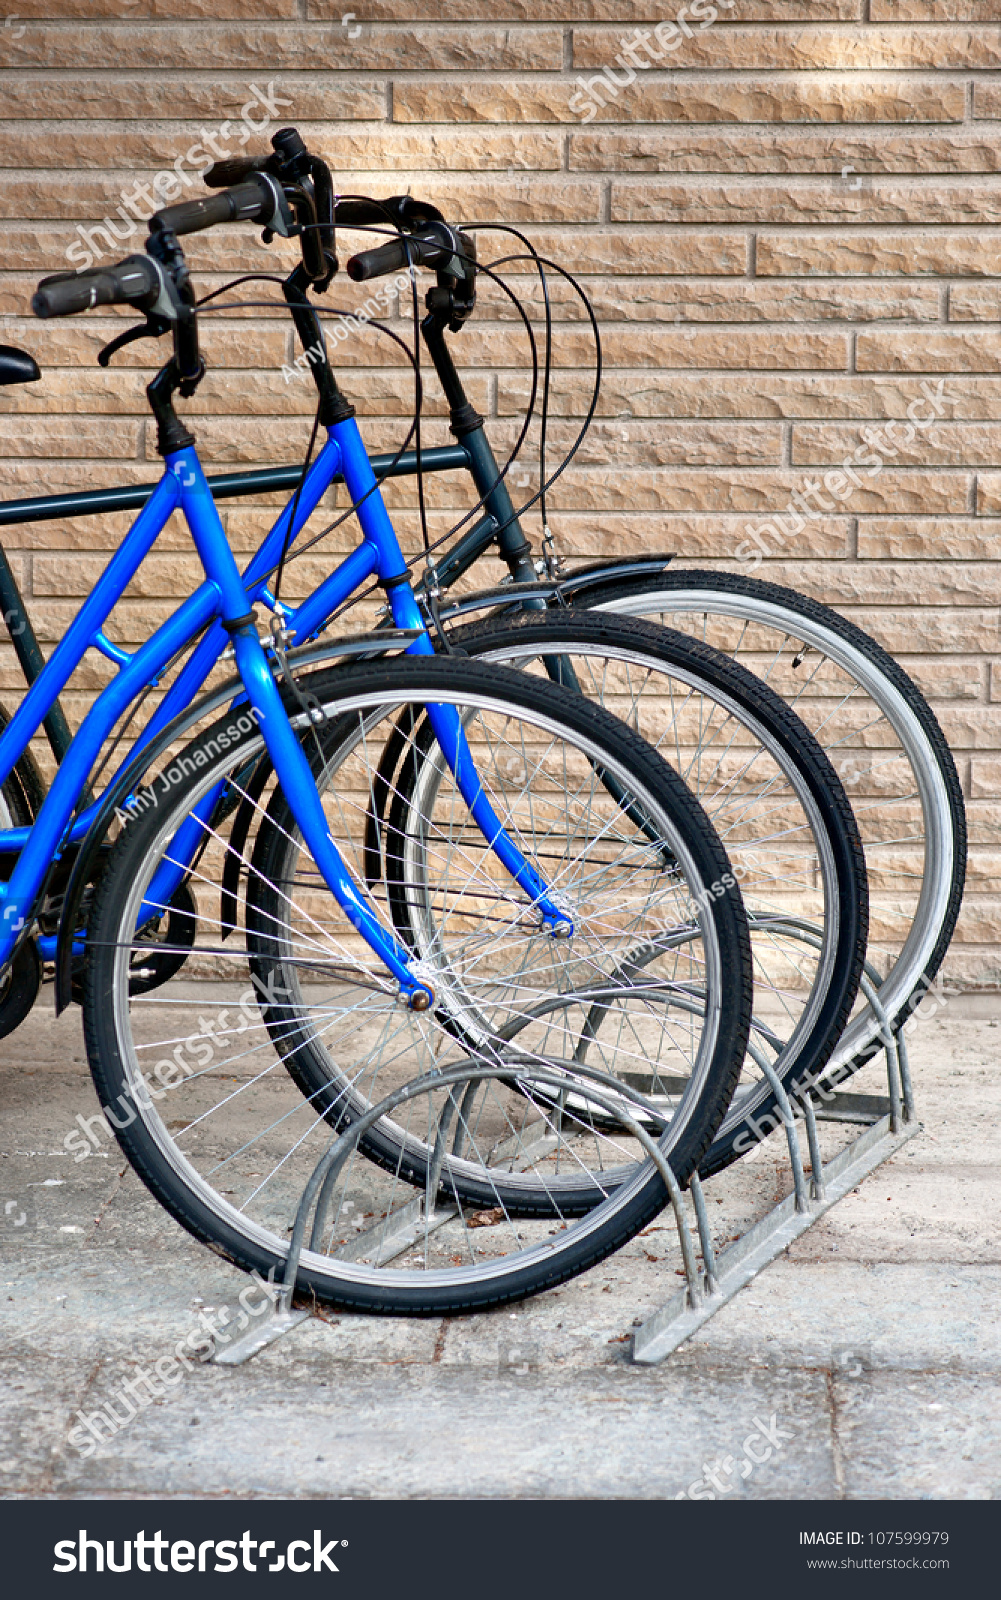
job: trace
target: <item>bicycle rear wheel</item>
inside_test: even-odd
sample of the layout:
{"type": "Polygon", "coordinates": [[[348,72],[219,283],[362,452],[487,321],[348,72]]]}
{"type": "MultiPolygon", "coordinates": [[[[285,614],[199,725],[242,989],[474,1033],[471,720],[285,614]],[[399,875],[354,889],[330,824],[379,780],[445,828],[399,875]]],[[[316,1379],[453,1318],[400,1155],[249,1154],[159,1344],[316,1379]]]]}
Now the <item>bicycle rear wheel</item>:
{"type": "MultiPolygon", "coordinates": [[[[537,912],[504,874],[445,777],[428,822],[446,933],[424,962],[437,1006],[426,1014],[399,1007],[394,985],[330,899],[278,788],[253,799],[257,835],[245,871],[249,898],[243,940],[221,941],[210,902],[229,844],[208,822],[191,880],[197,928],[184,968],[151,993],[133,967],[151,935],[138,910],[179,829],[216,783],[232,784],[263,744],[255,728],[233,740],[230,716],[206,731],[166,773],[165,798],[124,827],[98,891],[87,939],[85,1029],[95,1085],[128,1157],[147,1185],[187,1229],[244,1267],[281,1272],[297,1202],[321,1152],[377,1103],[419,1075],[456,1069],[469,1086],[451,1105],[447,1149],[441,1129],[452,1090],[428,1088],[379,1120],[382,1164],[351,1154],[327,1233],[303,1256],[300,1280],[324,1302],[384,1312],[437,1313],[497,1303],[561,1281],[613,1251],[662,1207],[666,1192],[655,1165],[626,1126],[594,1116],[594,1079],[573,1055],[596,1004],[611,1017],[601,1048],[643,1058],[650,1045],[670,1056],[674,1090],[659,1142],[682,1182],[703,1156],[725,1112],[743,1057],[751,1015],[747,923],[723,848],[683,784],[632,732],[580,697],[493,666],[412,658],[331,670],[302,680],[330,718],[321,742],[299,721],[318,770],[331,833],[361,885],[376,764],[386,733],[408,709],[417,723],[429,701],[459,707],[480,778],[502,823],[573,917],[573,937],[562,942],[539,930],[537,912]],[[620,968],[639,936],[657,945],[671,965],[654,983],[620,968]],[[322,1038],[332,1066],[322,1089],[301,1082],[300,1054],[322,1038]],[[615,774],[629,801],[617,806],[596,777],[596,768],[615,774]],[[366,1241],[344,1236],[345,1217],[360,1220],[366,1241]],[[530,1189],[532,1218],[518,1211],[530,1189]],[[265,870],[278,851],[281,875],[265,870]]],[[[384,888],[368,902],[386,926],[390,921],[384,888]]]]}
{"type": "MultiPolygon", "coordinates": [[[[868,959],[881,981],[879,1003],[893,1028],[903,1023],[939,971],[958,919],[966,867],[966,820],[961,788],[954,762],[933,711],[905,672],[873,639],[831,609],[793,590],[742,575],[673,567],[658,576],[614,583],[579,597],[578,606],[657,621],[713,645],[765,681],[797,712],[824,750],[847,788],[862,838],[871,893],[868,959]]],[[[859,1002],[831,1062],[840,1076],[865,1064],[881,1047],[885,1025],[870,1004],[859,1002]]],[[[703,1172],[726,1163],[731,1133],[741,1112],[738,1095],[703,1172]]]]}

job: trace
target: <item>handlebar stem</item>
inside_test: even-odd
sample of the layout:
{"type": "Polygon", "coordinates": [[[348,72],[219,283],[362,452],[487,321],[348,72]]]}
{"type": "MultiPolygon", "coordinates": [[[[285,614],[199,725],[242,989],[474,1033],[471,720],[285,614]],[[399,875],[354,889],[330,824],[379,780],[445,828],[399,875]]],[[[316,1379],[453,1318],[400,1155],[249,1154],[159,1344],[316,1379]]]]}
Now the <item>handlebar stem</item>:
{"type": "Polygon", "coordinates": [[[178,418],[173,406],[173,394],[186,386],[177,367],[176,358],[172,358],[160,370],[148,386],[146,392],[149,403],[157,423],[157,452],[164,457],[175,451],[186,449],[194,444],[194,437],[178,418]]]}
{"type": "Polygon", "coordinates": [[[316,313],[305,292],[312,279],[304,263],[299,263],[283,284],[283,294],[288,304],[304,353],[318,351],[318,358],[311,359],[308,364],[320,398],[319,419],[322,426],[328,427],[355,415],[355,409],[340,391],[330,365],[326,345],[316,313]]]}
{"type": "Polygon", "coordinates": [[[165,229],[150,235],[147,241],[147,253],[162,264],[174,290],[174,308],[177,316],[173,323],[174,361],[179,377],[179,384],[191,385],[190,394],[204,373],[204,366],[199,353],[196,306],[188,268],[179,242],[171,231],[165,229]]]}

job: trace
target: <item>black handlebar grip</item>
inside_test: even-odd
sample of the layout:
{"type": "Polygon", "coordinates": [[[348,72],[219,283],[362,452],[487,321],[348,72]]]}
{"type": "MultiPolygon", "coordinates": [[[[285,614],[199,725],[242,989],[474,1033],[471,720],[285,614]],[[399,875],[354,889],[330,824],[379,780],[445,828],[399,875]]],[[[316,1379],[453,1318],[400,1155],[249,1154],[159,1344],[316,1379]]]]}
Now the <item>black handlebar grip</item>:
{"type": "Polygon", "coordinates": [[[203,175],[203,182],[210,188],[217,189],[241,183],[263,163],[251,158],[234,158],[214,163],[203,175]]]}
{"type": "Polygon", "coordinates": [[[406,248],[402,239],[398,239],[371,250],[361,252],[348,259],[346,270],[351,281],[360,282],[382,276],[406,267],[408,258],[406,248]]]}
{"type": "Polygon", "coordinates": [[[450,259],[450,252],[436,240],[426,239],[416,235],[407,235],[370,251],[361,252],[349,259],[347,266],[348,275],[354,281],[359,282],[386,275],[394,270],[406,268],[409,259],[415,265],[435,265],[450,259]]]}
{"type": "Polygon", "coordinates": [[[31,302],[32,310],[37,317],[44,318],[72,315],[100,305],[131,304],[149,310],[160,295],[160,281],[154,264],[145,256],[137,255],[106,269],[92,269],[79,273],[59,274],[48,277],[40,282],[31,302]]]}
{"type": "Polygon", "coordinates": [[[259,221],[267,225],[275,211],[275,199],[265,180],[245,182],[224,190],[215,195],[166,207],[154,214],[150,221],[150,231],[171,232],[177,235],[187,234],[230,221],[259,221]]]}

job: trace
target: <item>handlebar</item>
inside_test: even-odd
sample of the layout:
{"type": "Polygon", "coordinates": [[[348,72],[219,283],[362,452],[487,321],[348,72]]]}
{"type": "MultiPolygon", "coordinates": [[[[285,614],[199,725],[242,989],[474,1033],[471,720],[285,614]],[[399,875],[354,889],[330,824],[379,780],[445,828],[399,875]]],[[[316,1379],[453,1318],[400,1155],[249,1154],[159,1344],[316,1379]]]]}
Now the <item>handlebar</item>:
{"type": "Polygon", "coordinates": [[[155,263],[146,255],[132,255],[114,266],[75,273],[61,273],[47,277],[39,283],[31,303],[32,311],[40,318],[67,316],[101,305],[128,304],[149,312],[161,295],[161,279],[155,263]]]}
{"type": "Polygon", "coordinates": [[[258,221],[266,226],[273,219],[277,206],[277,198],[266,176],[258,176],[249,181],[239,183],[217,194],[163,208],[150,219],[150,232],[170,232],[176,235],[188,234],[228,221],[258,221]]]}
{"type": "Polygon", "coordinates": [[[371,250],[360,252],[347,261],[347,272],[352,281],[361,282],[407,268],[408,260],[415,264],[436,267],[447,265],[455,255],[454,248],[441,243],[440,239],[408,234],[371,250]]]}
{"type": "Polygon", "coordinates": [[[214,189],[223,188],[243,182],[250,174],[264,169],[268,158],[239,157],[226,159],[215,163],[203,173],[203,181],[207,187],[214,189]]]}

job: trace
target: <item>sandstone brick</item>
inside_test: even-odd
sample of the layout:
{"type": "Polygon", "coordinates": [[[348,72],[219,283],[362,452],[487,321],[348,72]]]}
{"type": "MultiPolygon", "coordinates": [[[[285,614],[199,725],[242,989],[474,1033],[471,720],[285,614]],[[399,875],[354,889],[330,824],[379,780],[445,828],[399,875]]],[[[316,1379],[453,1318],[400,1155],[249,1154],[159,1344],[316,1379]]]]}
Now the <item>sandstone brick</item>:
{"type": "MultiPolygon", "coordinates": [[[[474,220],[479,212],[518,221],[598,221],[600,191],[596,181],[509,177],[485,180],[440,178],[415,179],[398,172],[395,177],[396,184],[419,183],[424,198],[431,199],[451,218],[474,220]]],[[[99,248],[112,257],[140,246],[146,230],[117,216],[124,194],[134,193],[135,175],[124,172],[118,178],[88,173],[84,179],[69,175],[48,180],[43,190],[33,178],[11,180],[0,192],[0,216],[12,218],[79,219],[90,228],[100,225],[102,218],[110,216],[119,233],[131,228],[123,239],[99,236],[99,248]]],[[[364,193],[366,173],[355,179],[364,193]]],[[[372,183],[383,191],[387,187],[385,178],[372,183]]]]}
{"type": "Polygon", "coordinates": [[[942,970],[945,979],[963,992],[996,994],[1001,983],[1001,963],[998,959],[996,949],[989,946],[968,945],[955,943],[947,953],[942,970]]]}
{"type": "Polygon", "coordinates": [[[1001,333],[995,330],[980,329],[968,332],[959,329],[946,331],[919,330],[904,332],[864,329],[857,336],[856,360],[858,371],[908,371],[927,372],[966,371],[997,372],[1001,357],[1001,333]]]}
{"type": "MultiPolygon", "coordinates": [[[[906,27],[890,26],[851,27],[820,23],[774,28],[721,24],[698,31],[670,55],[671,70],[698,67],[715,71],[736,70],[843,71],[847,61],[855,72],[927,69],[963,71],[996,68],[1001,64],[1001,26],[986,26],[972,31],[961,26],[906,27]]],[[[573,39],[573,66],[596,69],[610,63],[620,79],[623,73],[614,66],[619,34],[610,27],[575,28],[573,39]]]]}
{"type": "MultiPolygon", "coordinates": [[[[561,552],[584,559],[674,553],[686,560],[727,560],[745,537],[746,516],[715,512],[709,514],[668,511],[651,515],[640,511],[562,511],[550,520],[561,552]]],[[[847,553],[849,519],[830,517],[808,525],[801,537],[802,550],[814,557],[842,559],[847,553]]]]}
{"type": "Polygon", "coordinates": [[[840,128],[837,132],[708,129],[695,132],[653,132],[639,128],[617,133],[605,129],[571,134],[568,161],[571,169],[635,173],[692,172],[781,174],[786,173],[817,175],[818,171],[830,171],[834,183],[851,191],[855,174],[992,173],[1001,170],[1001,150],[988,129],[972,133],[950,129],[913,133],[850,132],[840,128]]]}
{"type": "MultiPolygon", "coordinates": [[[[598,415],[700,417],[850,417],[863,421],[905,417],[908,405],[921,394],[920,380],[914,377],[793,373],[766,373],[714,372],[711,385],[686,373],[628,372],[613,369],[603,372],[598,415]]],[[[952,417],[991,418],[1001,414],[1001,378],[963,378],[951,374],[948,381],[949,410],[952,417]]],[[[593,379],[587,372],[556,371],[549,401],[554,412],[582,416],[589,405],[593,379]]],[[[501,374],[498,381],[498,407],[502,414],[527,404],[529,381],[522,373],[501,374]]]]}
{"type": "Polygon", "coordinates": [[[1001,322],[1001,284],[986,282],[970,282],[951,284],[949,291],[949,320],[953,322],[976,321],[1001,322]]]}
{"type": "Polygon", "coordinates": [[[957,924],[956,943],[993,944],[993,967],[995,974],[1001,975],[1001,963],[997,956],[997,948],[1001,940],[1001,901],[981,901],[972,897],[964,903],[957,924]]]}
{"type": "MultiPolygon", "coordinates": [[[[309,435],[309,427],[305,419],[259,418],[242,417],[235,427],[232,419],[216,417],[199,418],[194,430],[199,454],[205,463],[262,466],[272,463],[290,464],[302,460],[309,435]]],[[[377,451],[398,447],[402,441],[401,422],[396,420],[391,422],[371,421],[364,427],[364,438],[370,450],[377,451]]],[[[146,452],[149,463],[157,461],[154,433],[151,429],[147,435],[146,452]]]]}
{"type": "Polygon", "coordinates": [[[954,609],[930,607],[900,609],[882,608],[857,608],[846,606],[840,609],[844,615],[868,632],[892,654],[921,653],[929,655],[976,654],[997,649],[998,641],[998,616],[996,607],[986,610],[975,608],[954,609]]]}
{"type": "Polygon", "coordinates": [[[805,274],[836,276],[859,273],[869,276],[909,274],[1001,276],[1001,248],[985,233],[874,232],[862,230],[836,234],[759,234],[757,241],[756,271],[763,275],[791,276],[805,274]]]}
{"type": "MultiPolygon", "coordinates": [[[[988,845],[1001,846],[1001,799],[993,798],[984,799],[968,798],[966,804],[968,835],[971,846],[988,845]]],[[[984,758],[975,758],[970,764],[971,771],[984,758]]],[[[996,790],[997,795],[1001,795],[1001,790],[996,790]]]]}
{"type": "MultiPolygon", "coordinates": [[[[845,369],[848,341],[843,333],[806,330],[790,326],[775,329],[701,327],[682,329],[671,324],[642,328],[629,324],[606,326],[602,335],[603,360],[610,368],[650,366],[688,368],[845,369]]],[[[511,324],[482,323],[468,330],[456,355],[469,364],[511,366],[522,372],[529,366],[529,349],[524,331],[511,324]]],[[[337,364],[344,367],[372,362],[381,366],[400,364],[399,353],[378,340],[375,330],[363,330],[338,347],[337,364]]],[[[560,360],[576,367],[592,368],[594,347],[590,330],[578,324],[567,324],[560,331],[560,360]]]]}
{"type": "MultiPolygon", "coordinates": [[[[61,125],[52,130],[46,125],[26,119],[0,125],[8,164],[23,168],[117,168],[158,169],[171,167],[180,157],[182,180],[195,195],[205,192],[197,171],[203,152],[192,163],[185,158],[187,150],[201,151],[198,125],[167,122],[121,125],[103,121],[61,125]]],[[[405,166],[426,171],[489,170],[551,170],[563,167],[561,136],[555,133],[493,130],[447,130],[419,132],[406,129],[362,131],[350,127],[338,136],[336,158],[339,170],[392,171],[405,166]]],[[[324,126],[296,118],[296,124],[309,148],[323,151],[329,137],[324,126]]],[[[240,142],[223,135],[222,144],[240,142]]],[[[262,140],[259,147],[266,153],[268,144],[262,140]]]]}
{"type": "MultiPolygon", "coordinates": [[[[887,76],[856,83],[850,78],[804,79],[729,76],[688,82],[680,72],[668,78],[645,79],[614,101],[605,101],[597,110],[592,123],[716,123],[737,122],[788,123],[960,122],[965,116],[965,91],[962,83],[887,76]]],[[[577,81],[473,78],[463,82],[402,80],[394,89],[394,119],[401,122],[581,123],[571,104],[577,81]]]]}
{"type": "Polygon", "coordinates": [[[33,457],[118,457],[135,458],[140,432],[135,422],[57,417],[19,417],[15,415],[6,417],[0,440],[0,454],[16,458],[33,457]]]}
{"type": "MultiPolygon", "coordinates": [[[[150,416],[145,387],[149,377],[145,370],[80,370],[73,368],[46,368],[41,381],[29,388],[0,389],[0,413],[28,414],[63,413],[150,416]]],[[[238,428],[241,415],[313,417],[317,391],[306,373],[286,381],[282,370],[250,371],[215,366],[210,368],[194,396],[182,402],[186,417],[223,414],[233,418],[232,425],[238,428]]],[[[352,397],[360,416],[409,416],[412,409],[412,388],[396,374],[376,369],[366,376],[365,386],[352,397]]],[[[432,376],[425,381],[425,411],[431,415],[447,415],[447,407],[436,379],[432,376]]],[[[488,404],[487,378],[472,373],[465,385],[472,404],[482,411],[488,404]]]]}
{"type": "Polygon", "coordinates": [[[718,329],[702,326],[685,329],[660,326],[643,334],[629,326],[606,329],[602,345],[609,365],[737,368],[743,370],[756,367],[764,369],[797,368],[843,370],[846,362],[846,341],[843,334],[786,328],[761,329],[741,327],[718,329]]]}
{"type": "Polygon", "coordinates": [[[1001,665],[996,661],[990,664],[990,697],[991,701],[996,702],[1001,701],[1001,665]]]}
{"type": "MultiPolygon", "coordinates": [[[[276,239],[269,247],[262,244],[260,234],[247,228],[227,227],[188,237],[185,241],[185,255],[193,274],[224,271],[231,277],[236,270],[287,272],[296,264],[290,241],[276,239]]],[[[99,223],[101,219],[93,212],[78,225],[71,220],[56,222],[45,219],[0,224],[0,259],[38,277],[45,273],[73,268],[74,260],[67,257],[68,248],[99,223]]],[[[116,241],[110,237],[95,236],[92,246],[99,252],[98,260],[113,260],[142,243],[139,232],[128,240],[116,241]]],[[[23,308],[27,316],[33,279],[26,275],[22,281],[24,293],[23,308]]],[[[120,181],[111,209],[113,216],[123,188],[131,194],[131,185],[120,181]]]]}
{"type": "MultiPolygon", "coordinates": [[[[226,72],[212,78],[140,77],[117,73],[92,76],[52,77],[0,71],[0,105],[6,118],[37,118],[57,103],[62,119],[98,118],[130,122],[143,119],[198,120],[199,125],[215,132],[221,120],[237,115],[248,99],[252,80],[266,93],[269,82],[274,82],[275,93],[289,100],[288,114],[298,120],[384,120],[386,113],[386,83],[379,80],[341,80],[329,74],[315,78],[297,72],[294,77],[251,71],[238,78],[226,72]]],[[[198,134],[195,127],[185,146],[198,134]]]]}
{"type": "MultiPolygon", "coordinates": [[[[97,352],[127,324],[120,318],[80,316],[64,321],[54,320],[36,324],[30,347],[43,370],[49,366],[79,367],[96,365],[97,352]]],[[[284,327],[259,324],[250,335],[245,331],[207,322],[202,341],[202,352],[210,366],[243,367],[249,365],[272,368],[279,383],[281,366],[287,357],[287,335],[284,327]]],[[[165,347],[141,343],[124,348],[115,358],[116,367],[142,367],[146,372],[148,381],[168,352],[165,347]]]]}
{"type": "MultiPolygon", "coordinates": [[[[958,700],[981,701],[984,694],[984,664],[978,660],[947,657],[939,657],[930,662],[919,658],[912,657],[900,660],[911,679],[923,695],[937,705],[944,701],[958,700]]],[[[996,842],[1001,843],[1001,829],[996,842]]]]}
{"type": "MultiPolygon", "coordinates": [[[[582,469],[563,476],[552,491],[554,505],[580,511],[588,506],[610,510],[716,510],[746,513],[750,522],[765,520],[770,511],[784,511],[792,493],[804,487],[804,473],[780,469],[732,469],[718,475],[680,469],[651,472],[639,469],[615,473],[604,469],[582,469]]],[[[889,470],[854,493],[850,508],[854,513],[902,512],[910,506],[928,513],[933,507],[952,514],[966,507],[967,474],[889,470]]]]}
{"type": "MultiPolygon", "coordinates": [[[[782,439],[778,425],[765,423],[697,423],[631,422],[595,422],[587,434],[575,461],[581,466],[618,464],[624,467],[668,465],[713,465],[726,466],[780,464],[782,439]]],[[[576,424],[555,421],[548,430],[549,450],[555,461],[572,445],[578,431],[576,424]]],[[[496,450],[514,447],[517,422],[493,424],[489,431],[496,450]]]]}
{"type": "Polygon", "coordinates": [[[29,28],[16,40],[11,29],[0,30],[0,67],[64,68],[79,72],[105,69],[110,61],[127,70],[204,71],[207,62],[224,62],[229,70],[279,71],[297,69],[315,72],[337,70],[557,70],[563,65],[562,33],[556,28],[437,27],[389,26],[349,38],[349,30],[261,22],[249,24],[165,24],[153,26],[102,24],[73,29],[56,26],[29,28]]]}
{"type": "Polygon", "coordinates": [[[860,560],[926,560],[941,559],[987,561],[1001,561],[1001,519],[973,518],[917,518],[861,519],[859,523],[857,552],[860,560]]]}
{"type": "Polygon", "coordinates": [[[826,182],[802,179],[791,183],[696,181],[615,181],[611,191],[611,218],[617,222],[661,222],[670,219],[686,222],[762,224],[872,223],[990,224],[1001,220],[1001,186],[988,180],[924,183],[876,179],[856,190],[836,170],[826,182]]]}
{"type": "MultiPolygon", "coordinates": [[[[499,20],[572,23],[605,21],[617,24],[658,20],[663,8],[654,0],[500,0],[496,4],[491,0],[424,0],[420,8],[425,20],[463,21],[474,20],[499,20]]],[[[758,21],[801,19],[804,11],[803,0],[743,0],[741,18],[758,21]]],[[[810,0],[809,13],[816,18],[853,19],[862,15],[861,0],[810,0]]],[[[397,0],[369,0],[366,6],[366,21],[396,21],[401,10],[397,0]]],[[[341,20],[340,0],[307,0],[307,15],[311,18],[341,20]]]]}
{"type": "MultiPolygon", "coordinates": [[[[172,593],[179,595],[196,587],[204,577],[204,570],[194,552],[182,557],[176,553],[165,555],[156,550],[148,557],[124,593],[127,599],[160,599],[172,593]]],[[[62,554],[50,557],[35,555],[33,563],[33,593],[40,597],[84,597],[94,585],[105,564],[104,558],[71,557],[62,554]]]]}
{"type": "Polygon", "coordinates": [[[1001,473],[986,473],[977,474],[977,494],[976,509],[979,516],[986,516],[1001,514],[1001,473]]]}
{"type": "Polygon", "coordinates": [[[974,82],[974,91],[973,106],[975,118],[996,120],[1001,114],[1001,86],[995,81],[989,79],[974,82]]]}
{"type": "MultiPolygon", "coordinates": [[[[1001,464],[1001,423],[955,423],[939,421],[921,431],[906,423],[894,424],[892,438],[885,430],[869,429],[871,443],[867,446],[888,464],[936,464],[973,466],[1001,464]],[[905,442],[909,431],[911,439],[905,442]]],[[[792,459],[796,464],[840,463],[857,449],[866,447],[857,427],[836,423],[801,423],[794,426],[792,438],[792,459]]],[[[926,404],[921,411],[927,417],[929,408],[926,404]]]]}
{"type": "MultiPolygon", "coordinates": [[[[575,227],[559,228],[545,225],[532,227],[531,238],[538,252],[555,260],[572,272],[615,273],[627,276],[697,274],[731,276],[746,273],[747,245],[744,233],[721,234],[679,230],[649,230],[640,235],[575,227]]],[[[248,270],[290,270],[295,260],[290,242],[277,240],[263,247],[257,232],[234,227],[211,230],[185,239],[185,254],[194,273],[248,270]]],[[[32,220],[0,222],[0,260],[40,273],[66,268],[66,249],[79,235],[73,221],[32,220]]],[[[484,260],[506,252],[499,235],[480,234],[484,260]]],[[[529,269],[515,262],[504,271],[524,278],[529,269]]],[[[391,193],[390,177],[379,181],[375,193],[391,193]]],[[[365,248],[362,235],[354,234],[351,248],[365,248]]],[[[86,223],[99,219],[98,207],[92,204],[86,223]]],[[[347,229],[339,238],[339,247],[347,257],[341,238],[348,242],[347,229]]],[[[121,185],[113,193],[115,205],[120,201],[121,185]]],[[[428,183],[420,186],[430,198],[428,183]]]]}
{"type": "MultiPolygon", "coordinates": [[[[28,552],[35,551],[49,552],[55,550],[72,556],[78,553],[100,553],[103,562],[125,535],[135,518],[137,512],[116,512],[84,517],[54,519],[50,521],[18,524],[3,529],[0,538],[8,552],[15,548],[28,552]]],[[[191,535],[182,519],[174,515],[157,539],[156,550],[182,550],[186,553],[192,549],[191,535]]],[[[224,526],[228,526],[228,512],[226,504],[222,503],[219,507],[224,526]]],[[[148,478],[154,477],[146,463],[143,475],[148,478]]]]}
{"type": "MultiPolygon", "coordinates": [[[[933,605],[984,606],[1001,600],[1001,565],[939,561],[895,563],[884,561],[873,565],[836,562],[819,563],[811,568],[808,582],[812,596],[840,610],[847,605],[896,606],[913,605],[923,607],[933,605]]],[[[802,588],[804,573],[801,565],[769,562],[767,575],[775,581],[802,588]]],[[[795,554],[796,542],[793,538],[789,552],[795,554]]]]}
{"type": "Polygon", "coordinates": [[[901,23],[910,21],[922,23],[945,22],[995,22],[998,16],[995,0],[871,0],[870,17],[874,22],[883,21],[901,23]]]}
{"type": "Polygon", "coordinates": [[[120,19],[134,23],[156,19],[204,20],[294,18],[298,17],[298,0],[19,0],[19,18],[26,19],[81,18],[120,19]]]}
{"type": "MultiPolygon", "coordinates": [[[[665,275],[700,274],[722,277],[743,275],[747,268],[747,242],[744,233],[698,232],[681,228],[621,231],[555,229],[544,226],[532,229],[531,240],[537,251],[574,273],[615,273],[627,278],[650,274],[665,275]]],[[[481,252],[503,242],[502,237],[484,232],[479,235],[481,252]]],[[[535,267],[513,262],[504,272],[528,277],[535,272],[535,267]]]]}
{"type": "MultiPolygon", "coordinates": [[[[765,279],[678,281],[647,276],[637,279],[589,276],[578,279],[600,320],[703,322],[751,322],[839,320],[860,321],[934,321],[940,317],[940,290],[935,283],[907,283],[891,286],[854,280],[786,283],[765,279]]],[[[549,292],[554,319],[582,320],[588,315],[579,297],[569,284],[550,274],[549,292]]],[[[499,288],[488,281],[479,292],[477,313],[514,318],[519,314],[499,288]]],[[[518,296],[539,315],[543,302],[537,275],[517,284],[518,296]]]]}
{"type": "Polygon", "coordinates": [[[939,721],[951,750],[998,750],[998,712],[989,706],[939,706],[939,721]]]}

